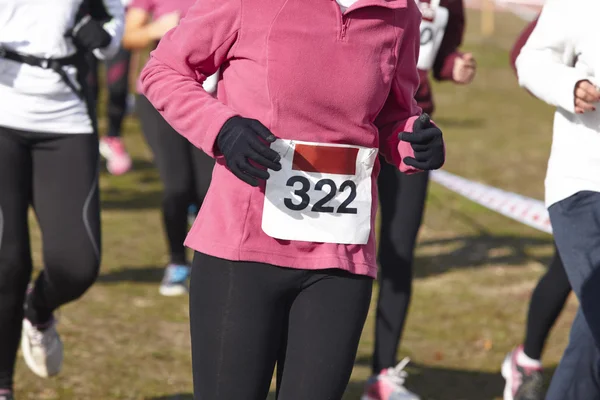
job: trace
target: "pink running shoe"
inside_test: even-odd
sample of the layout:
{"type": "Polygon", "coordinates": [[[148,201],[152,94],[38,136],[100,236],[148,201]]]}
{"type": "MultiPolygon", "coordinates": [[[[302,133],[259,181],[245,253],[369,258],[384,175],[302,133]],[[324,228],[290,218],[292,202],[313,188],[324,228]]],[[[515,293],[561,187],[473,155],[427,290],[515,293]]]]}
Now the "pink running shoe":
{"type": "Polygon", "coordinates": [[[523,346],[519,346],[514,350],[508,353],[502,365],[501,372],[506,382],[503,397],[504,400],[541,400],[544,398],[543,387],[543,381],[542,368],[525,367],[518,364],[517,359],[519,352],[523,351],[523,346]]]}
{"type": "Polygon", "coordinates": [[[364,393],[360,400],[421,400],[418,396],[405,388],[404,383],[407,377],[407,373],[403,370],[409,362],[409,358],[404,358],[397,366],[393,368],[384,369],[379,375],[371,377],[367,383],[364,393]]]}
{"type": "Polygon", "coordinates": [[[100,153],[107,161],[107,170],[113,175],[121,175],[127,172],[131,169],[132,161],[124,146],[122,139],[118,137],[104,137],[100,139],[100,153]]]}

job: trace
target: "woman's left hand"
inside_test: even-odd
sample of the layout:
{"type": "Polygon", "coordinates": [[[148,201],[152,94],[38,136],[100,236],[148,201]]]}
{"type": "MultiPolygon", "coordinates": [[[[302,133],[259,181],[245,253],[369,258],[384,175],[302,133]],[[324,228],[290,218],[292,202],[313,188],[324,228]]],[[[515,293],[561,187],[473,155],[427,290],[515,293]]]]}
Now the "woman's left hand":
{"type": "Polygon", "coordinates": [[[436,126],[432,124],[428,114],[423,113],[414,123],[412,132],[403,132],[398,135],[398,140],[410,143],[415,157],[406,157],[402,160],[405,164],[414,168],[425,171],[440,169],[445,164],[445,146],[442,131],[436,126]]]}
{"type": "Polygon", "coordinates": [[[460,57],[456,57],[453,68],[453,79],[456,83],[463,84],[467,84],[471,83],[475,76],[476,72],[476,61],[471,53],[465,53],[460,57]]]}

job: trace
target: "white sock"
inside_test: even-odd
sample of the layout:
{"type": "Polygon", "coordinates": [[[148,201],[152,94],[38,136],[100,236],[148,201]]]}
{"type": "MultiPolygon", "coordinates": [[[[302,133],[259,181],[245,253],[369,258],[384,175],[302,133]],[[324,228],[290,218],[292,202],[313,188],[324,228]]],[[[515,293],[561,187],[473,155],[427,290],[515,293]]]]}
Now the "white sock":
{"type": "Polygon", "coordinates": [[[534,368],[538,369],[542,367],[542,364],[540,360],[536,360],[531,358],[526,355],[522,349],[519,349],[517,355],[517,364],[523,367],[530,368],[534,368]]]}

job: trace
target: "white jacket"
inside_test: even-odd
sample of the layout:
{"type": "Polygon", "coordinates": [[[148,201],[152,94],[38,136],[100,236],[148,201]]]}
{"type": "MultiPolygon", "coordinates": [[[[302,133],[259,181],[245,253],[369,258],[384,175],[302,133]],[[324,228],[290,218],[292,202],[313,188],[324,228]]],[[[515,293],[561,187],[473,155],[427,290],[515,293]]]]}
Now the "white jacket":
{"type": "Polygon", "coordinates": [[[546,205],[549,206],[578,192],[586,190],[600,192],[600,110],[578,114],[574,114],[574,90],[577,82],[586,79],[597,85],[598,81],[596,75],[600,76],[600,32],[596,24],[600,9],[600,0],[548,0],[545,4],[537,25],[518,56],[516,63],[520,84],[542,100],[557,107],[554,122],[553,143],[546,176],[546,205]]]}
{"type": "MultiPolygon", "coordinates": [[[[92,126],[85,103],[72,90],[55,71],[28,65],[0,58],[0,126],[31,131],[57,133],[92,133],[92,126]]],[[[70,56],[76,52],[75,46],[66,33],[73,28],[82,0],[0,0],[0,46],[21,53],[44,58],[60,58],[70,56]]],[[[111,58],[119,49],[124,27],[124,11],[121,0],[92,0],[112,18],[104,24],[104,29],[113,37],[110,45],[103,49],[93,50],[98,59],[111,58]]],[[[64,68],[71,80],[77,82],[77,69],[70,66],[64,68]]]]}

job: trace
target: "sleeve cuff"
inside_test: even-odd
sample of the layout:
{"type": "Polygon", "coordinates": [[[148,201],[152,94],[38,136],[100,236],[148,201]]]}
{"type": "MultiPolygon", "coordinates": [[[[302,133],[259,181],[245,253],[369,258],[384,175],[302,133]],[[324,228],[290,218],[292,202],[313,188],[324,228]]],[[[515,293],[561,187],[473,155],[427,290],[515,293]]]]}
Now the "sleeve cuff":
{"type": "Polygon", "coordinates": [[[414,123],[418,118],[420,116],[413,116],[407,120],[403,126],[394,133],[392,140],[396,142],[397,154],[398,158],[394,160],[397,164],[400,171],[406,174],[412,174],[417,173],[422,171],[409,165],[404,164],[404,159],[407,157],[414,157],[414,151],[411,144],[407,142],[399,140],[398,135],[402,132],[412,132],[414,123]]]}
{"type": "Polygon", "coordinates": [[[462,57],[463,53],[456,51],[452,53],[445,57],[443,62],[442,67],[436,75],[436,80],[450,80],[454,81],[453,72],[455,62],[456,58],[462,57]]]}
{"type": "Polygon", "coordinates": [[[223,105],[222,111],[215,116],[205,133],[199,133],[198,140],[194,140],[194,135],[187,139],[193,144],[201,149],[208,155],[213,158],[221,156],[216,144],[218,135],[225,122],[231,118],[239,115],[227,106],[223,105]]]}

